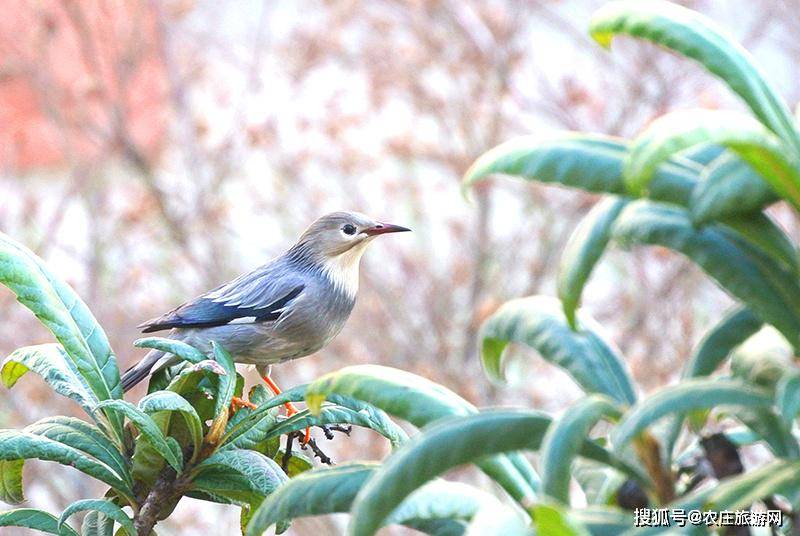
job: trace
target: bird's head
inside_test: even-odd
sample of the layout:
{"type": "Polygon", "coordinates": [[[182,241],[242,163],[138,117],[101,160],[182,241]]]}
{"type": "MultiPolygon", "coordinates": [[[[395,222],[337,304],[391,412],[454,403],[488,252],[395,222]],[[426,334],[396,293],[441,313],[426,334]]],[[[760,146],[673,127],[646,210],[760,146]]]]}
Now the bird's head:
{"type": "Polygon", "coordinates": [[[410,231],[410,229],[396,225],[378,221],[358,212],[348,212],[343,211],[331,213],[321,217],[311,224],[298,241],[294,248],[301,248],[317,260],[323,262],[339,258],[345,261],[357,262],[367,244],[377,236],[390,233],[410,231]]]}

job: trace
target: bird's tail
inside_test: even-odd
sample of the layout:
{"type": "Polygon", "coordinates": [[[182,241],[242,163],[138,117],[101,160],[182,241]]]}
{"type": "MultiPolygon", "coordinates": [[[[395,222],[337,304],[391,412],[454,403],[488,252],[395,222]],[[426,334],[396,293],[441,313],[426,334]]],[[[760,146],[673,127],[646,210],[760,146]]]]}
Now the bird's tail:
{"type": "Polygon", "coordinates": [[[122,375],[121,380],[122,387],[124,391],[128,391],[147,377],[153,372],[155,372],[154,367],[166,354],[159,350],[151,350],[148,354],[136,364],[130,368],[122,375]]]}

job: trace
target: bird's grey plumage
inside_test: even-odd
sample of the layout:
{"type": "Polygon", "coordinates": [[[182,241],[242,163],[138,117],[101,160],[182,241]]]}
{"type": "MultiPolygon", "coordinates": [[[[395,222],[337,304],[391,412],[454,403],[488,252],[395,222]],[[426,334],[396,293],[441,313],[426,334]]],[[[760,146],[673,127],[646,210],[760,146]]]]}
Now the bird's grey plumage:
{"type": "MultiPolygon", "coordinates": [[[[145,333],[170,330],[167,337],[184,341],[207,353],[211,351],[211,342],[215,341],[227,349],[237,362],[257,365],[262,367],[311,354],[326,345],[340,332],[351,312],[356,298],[359,260],[367,244],[378,234],[408,229],[378,222],[358,213],[350,212],[337,212],[322,217],[312,224],[293,247],[283,255],[166,313],[139,326],[145,333]],[[349,226],[357,230],[351,235],[349,226]]],[[[156,370],[175,362],[171,355],[154,350],[123,375],[122,384],[126,391],[156,370]]]]}

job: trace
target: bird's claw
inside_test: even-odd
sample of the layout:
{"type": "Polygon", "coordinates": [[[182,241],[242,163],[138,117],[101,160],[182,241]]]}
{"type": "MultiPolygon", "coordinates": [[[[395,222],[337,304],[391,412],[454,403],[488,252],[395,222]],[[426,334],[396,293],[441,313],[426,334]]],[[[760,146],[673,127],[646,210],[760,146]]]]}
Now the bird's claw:
{"type": "Polygon", "coordinates": [[[299,413],[299,411],[295,405],[291,402],[286,402],[284,405],[286,409],[287,415],[287,417],[290,417],[295,414],[299,413]]]}
{"type": "Polygon", "coordinates": [[[230,407],[231,413],[235,413],[244,407],[251,409],[257,409],[256,405],[242,398],[238,397],[233,397],[231,400],[230,407]]]}

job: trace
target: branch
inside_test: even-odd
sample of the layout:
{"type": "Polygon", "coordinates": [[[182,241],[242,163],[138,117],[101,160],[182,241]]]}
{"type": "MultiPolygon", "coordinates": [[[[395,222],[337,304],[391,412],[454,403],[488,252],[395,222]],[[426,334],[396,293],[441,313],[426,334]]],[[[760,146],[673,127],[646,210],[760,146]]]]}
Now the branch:
{"type": "Polygon", "coordinates": [[[651,478],[654,484],[656,494],[661,504],[666,504],[673,500],[675,496],[674,483],[673,476],[668,468],[663,466],[660,454],[660,446],[657,440],[649,433],[643,433],[634,443],[634,449],[651,478]]]}
{"type": "Polygon", "coordinates": [[[157,522],[166,518],[191,484],[191,479],[184,477],[176,478],[177,474],[175,470],[168,466],[163,469],[158,478],[144,500],[140,509],[134,520],[134,525],[138,536],[149,536],[157,522]]]}

